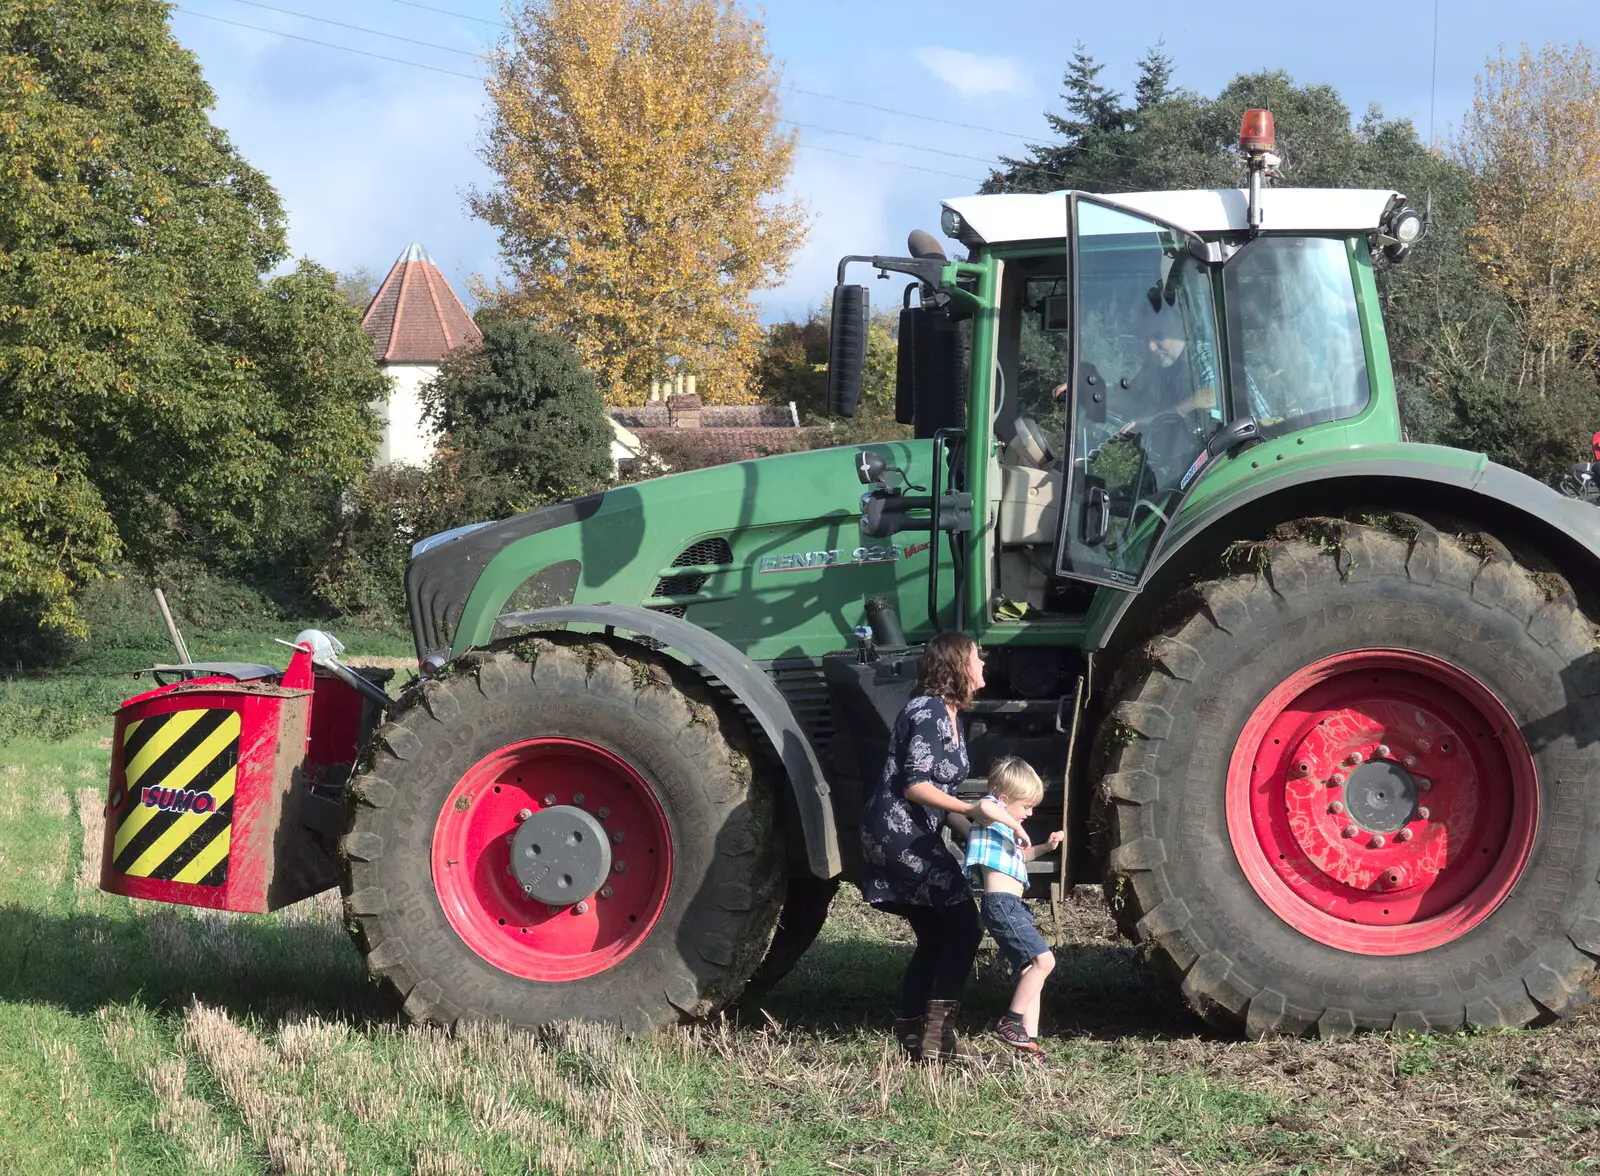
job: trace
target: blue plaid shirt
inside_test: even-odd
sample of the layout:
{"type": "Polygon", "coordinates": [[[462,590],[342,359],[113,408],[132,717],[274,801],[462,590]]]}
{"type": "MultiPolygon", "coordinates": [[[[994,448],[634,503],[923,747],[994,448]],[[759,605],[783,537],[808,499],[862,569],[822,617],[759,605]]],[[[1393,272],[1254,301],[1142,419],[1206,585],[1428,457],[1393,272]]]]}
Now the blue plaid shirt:
{"type": "MultiPolygon", "coordinates": [[[[964,869],[973,884],[981,887],[983,883],[982,867],[987,867],[1008,875],[1024,884],[1028,882],[1026,860],[1016,844],[1013,830],[1008,826],[996,824],[986,826],[974,823],[968,836],[964,869]]],[[[1001,804],[995,796],[989,795],[983,800],[1001,804]]]]}

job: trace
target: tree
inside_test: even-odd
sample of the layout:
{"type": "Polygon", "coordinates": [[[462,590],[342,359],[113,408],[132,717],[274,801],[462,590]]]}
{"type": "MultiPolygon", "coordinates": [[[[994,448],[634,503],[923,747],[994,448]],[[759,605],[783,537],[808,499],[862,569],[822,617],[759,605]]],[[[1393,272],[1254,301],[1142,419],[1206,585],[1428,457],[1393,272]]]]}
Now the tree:
{"type": "Polygon", "coordinates": [[[471,194],[471,209],[496,228],[512,285],[482,297],[569,340],[612,403],[642,403],[652,379],[675,367],[695,372],[707,400],[742,401],[762,336],[751,293],[780,281],[806,229],[799,206],[778,199],[791,165],[795,136],[778,131],[777,75],[759,23],[730,0],[525,0],[511,14],[512,32],[491,58],[488,88],[494,105],[483,156],[499,178],[493,189],[471,194]]]}
{"type": "Polygon", "coordinates": [[[780,404],[793,402],[806,423],[831,426],[830,445],[910,438],[912,429],[894,421],[898,314],[891,311],[873,313],[869,322],[861,398],[854,418],[845,419],[830,416],[826,390],[830,327],[830,308],[825,306],[803,322],[782,322],[771,325],[756,370],[763,401],[780,404]]]}
{"type": "Polygon", "coordinates": [[[205,114],[214,100],[195,59],[169,36],[166,5],[153,0],[65,5],[47,0],[16,0],[0,8],[0,414],[5,490],[0,496],[0,603],[21,604],[48,626],[76,628],[72,591],[121,554],[147,564],[180,552],[216,559],[283,558],[321,526],[307,504],[316,499],[325,518],[342,486],[357,478],[376,438],[368,403],[384,393],[353,314],[335,295],[331,276],[311,266],[264,285],[260,277],[286,256],[282,209],[269,182],[243,160],[205,114]]]}
{"type": "Polygon", "coordinates": [[[341,295],[358,312],[364,313],[381,284],[381,276],[369,266],[361,265],[337,275],[337,287],[341,295]]]}
{"type": "Polygon", "coordinates": [[[1547,45],[1537,54],[1525,47],[1515,59],[1490,60],[1482,77],[1458,149],[1472,173],[1472,193],[1479,214],[1470,238],[1473,255],[1489,281],[1502,291],[1524,328],[1526,345],[1518,373],[1519,385],[1534,374],[1543,393],[1551,366],[1565,356],[1584,362],[1600,357],[1600,332],[1593,324],[1600,301],[1600,74],[1591,51],[1581,44],[1570,49],[1547,45]]]}
{"type": "Polygon", "coordinates": [[[450,477],[466,493],[460,509],[473,520],[508,516],[550,501],[582,495],[604,487],[612,477],[611,428],[593,378],[566,342],[523,321],[485,314],[482,347],[457,350],[447,357],[437,377],[423,390],[428,419],[439,430],[443,444],[438,461],[453,469],[450,477]]]}

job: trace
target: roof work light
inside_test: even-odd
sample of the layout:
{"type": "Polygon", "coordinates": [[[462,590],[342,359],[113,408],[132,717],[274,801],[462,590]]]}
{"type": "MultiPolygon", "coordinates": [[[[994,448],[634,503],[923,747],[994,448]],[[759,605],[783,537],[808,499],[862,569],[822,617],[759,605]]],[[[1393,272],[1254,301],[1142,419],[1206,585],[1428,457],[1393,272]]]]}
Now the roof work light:
{"type": "Polygon", "coordinates": [[[1239,148],[1248,154],[1259,152],[1272,152],[1275,148],[1275,129],[1273,116],[1269,109],[1248,109],[1243,116],[1239,138],[1239,148]]]}
{"type": "Polygon", "coordinates": [[[1262,223],[1261,191],[1264,176],[1277,176],[1277,168],[1281,161],[1275,152],[1275,127],[1271,111],[1263,109],[1249,109],[1243,115],[1238,144],[1245,156],[1248,169],[1248,225],[1252,238],[1260,232],[1262,223]]]}

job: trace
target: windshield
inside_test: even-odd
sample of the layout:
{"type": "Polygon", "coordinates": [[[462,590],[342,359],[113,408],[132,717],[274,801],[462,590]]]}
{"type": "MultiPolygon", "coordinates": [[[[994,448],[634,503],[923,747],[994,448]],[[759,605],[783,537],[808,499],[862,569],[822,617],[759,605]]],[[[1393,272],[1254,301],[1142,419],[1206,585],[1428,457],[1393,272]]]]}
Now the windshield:
{"type": "Polygon", "coordinates": [[[1224,269],[1232,364],[1236,385],[1241,382],[1244,401],[1268,437],[1323,422],[1348,418],[1362,412],[1369,400],[1368,373],[1347,243],[1337,239],[1264,237],[1246,246],[1224,269]]]}

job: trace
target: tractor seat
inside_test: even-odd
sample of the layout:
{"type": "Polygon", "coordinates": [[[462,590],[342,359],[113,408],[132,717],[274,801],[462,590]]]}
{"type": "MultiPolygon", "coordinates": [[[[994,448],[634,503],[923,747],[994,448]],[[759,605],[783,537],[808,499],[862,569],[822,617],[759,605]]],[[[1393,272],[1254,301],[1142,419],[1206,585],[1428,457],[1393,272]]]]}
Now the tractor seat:
{"type": "Polygon", "coordinates": [[[1048,467],[1052,458],[1051,448],[1043,431],[1032,416],[1024,414],[1017,417],[1014,423],[1014,436],[1006,445],[1001,458],[1002,465],[1043,469],[1048,467]]]}
{"type": "Polygon", "coordinates": [[[998,540],[1003,545],[1049,544],[1054,541],[1062,489],[1062,473],[1050,466],[1052,454],[1043,432],[1032,417],[1024,415],[1016,419],[1014,437],[1006,445],[999,464],[998,540]]]}

